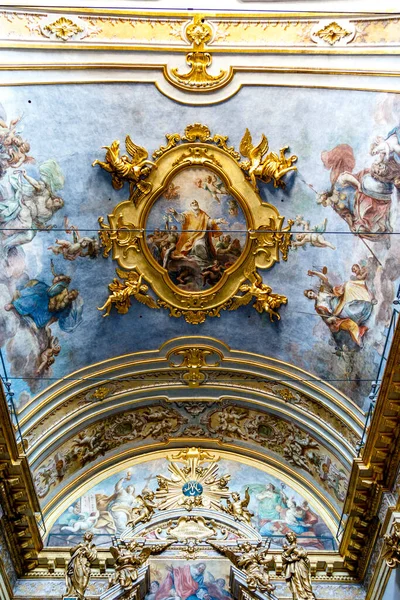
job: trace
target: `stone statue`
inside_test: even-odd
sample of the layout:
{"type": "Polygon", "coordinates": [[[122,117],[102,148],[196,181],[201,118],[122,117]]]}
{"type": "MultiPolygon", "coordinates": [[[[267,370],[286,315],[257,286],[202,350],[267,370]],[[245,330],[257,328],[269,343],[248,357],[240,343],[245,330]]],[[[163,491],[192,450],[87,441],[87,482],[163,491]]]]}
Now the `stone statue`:
{"type": "Polygon", "coordinates": [[[114,573],[109,576],[109,587],[119,584],[125,591],[131,590],[135,583],[138,577],[138,569],[143,566],[151,554],[160,553],[175,542],[173,541],[145,547],[145,542],[140,542],[136,540],[132,540],[128,545],[116,547],[114,546],[110,547],[110,551],[115,561],[114,573]]]}
{"type": "Polygon", "coordinates": [[[77,596],[79,600],[83,600],[85,592],[89,582],[91,570],[91,564],[97,559],[97,553],[95,545],[92,541],[93,537],[93,532],[86,532],[83,537],[83,541],[76,546],[70,549],[71,557],[67,565],[66,574],[66,596],[77,596]]]}
{"type": "Polygon", "coordinates": [[[292,593],[293,600],[316,600],[315,596],[313,592],[310,577],[310,562],[307,556],[306,550],[302,547],[297,545],[297,537],[295,533],[291,531],[285,535],[289,543],[283,545],[282,562],[285,574],[285,578],[289,586],[292,593]]]}
{"type": "Polygon", "coordinates": [[[143,489],[142,494],[136,497],[137,506],[134,506],[131,510],[131,515],[129,521],[127,522],[127,526],[131,526],[133,529],[139,522],[148,522],[151,518],[154,512],[157,507],[157,503],[154,500],[156,494],[152,491],[147,489],[143,489]]]}
{"type": "Polygon", "coordinates": [[[245,496],[243,500],[241,500],[240,494],[234,491],[231,495],[233,501],[227,500],[227,505],[225,506],[220,502],[220,508],[225,512],[229,514],[237,521],[244,522],[250,524],[252,516],[254,515],[247,507],[250,501],[250,495],[247,487],[245,491],[245,496]]]}
{"type": "Polygon", "coordinates": [[[276,587],[269,581],[268,565],[272,559],[268,557],[269,543],[261,542],[255,546],[248,542],[240,544],[236,541],[236,546],[228,546],[214,541],[209,538],[207,541],[214,549],[223,554],[237,567],[245,574],[247,585],[250,591],[257,591],[262,593],[266,593],[271,597],[273,591],[276,587]]]}

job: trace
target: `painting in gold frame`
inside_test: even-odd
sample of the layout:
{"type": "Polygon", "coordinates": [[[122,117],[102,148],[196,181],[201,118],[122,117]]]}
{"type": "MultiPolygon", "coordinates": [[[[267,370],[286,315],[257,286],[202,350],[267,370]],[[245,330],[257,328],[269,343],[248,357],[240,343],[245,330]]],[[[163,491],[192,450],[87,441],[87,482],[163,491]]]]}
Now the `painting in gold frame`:
{"type": "Polygon", "coordinates": [[[119,141],[114,141],[107,149],[105,162],[94,161],[111,174],[113,187],[121,189],[126,181],[130,186],[130,199],[119,203],[108,217],[108,226],[100,216],[100,236],[106,257],[112,249],[112,258],[118,263],[117,278],[108,286],[111,293],[101,309],[108,315],[114,305],[119,313],[127,313],[133,298],[153,308],[168,308],[171,316],[180,317],[193,324],[202,323],[207,316],[220,316],[221,310],[234,310],[253,301],[253,307],[260,313],[267,312],[272,320],[281,318],[277,310],[288,301],[286,297],[275,293],[263,280],[256,269],[268,269],[282,258],[286,261],[290,242],[290,223],[282,229],[284,219],[275,207],[261,199],[255,179],[283,186],[283,176],[296,169],[293,165],[297,157],[286,158],[287,147],[282,148],[279,155],[268,151],[268,139],[263,135],[258,146],[253,146],[251,136],[247,129],[240,145],[240,153],[227,145],[227,137],[217,134],[212,137],[207,126],[195,124],[187,127],[184,134],[167,134],[167,144],[153,153],[154,162],[149,160],[147,151],[126,138],[127,155],[119,156],[119,141]],[[156,297],[149,293],[149,285],[156,297]]]}

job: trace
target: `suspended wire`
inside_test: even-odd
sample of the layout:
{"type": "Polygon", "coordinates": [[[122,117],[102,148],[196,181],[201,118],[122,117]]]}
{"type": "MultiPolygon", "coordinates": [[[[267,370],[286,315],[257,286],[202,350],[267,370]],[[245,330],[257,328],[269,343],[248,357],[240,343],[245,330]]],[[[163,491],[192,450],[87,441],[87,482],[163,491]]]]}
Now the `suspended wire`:
{"type": "MultiPolygon", "coordinates": [[[[267,229],[248,230],[244,229],[223,229],[218,226],[218,232],[225,233],[233,233],[257,235],[263,235],[267,233],[291,233],[289,234],[319,233],[314,231],[304,231],[303,229],[287,231],[269,228],[267,229]]],[[[167,231],[160,228],[130,228],[126,227],[118,228],[107,227],[106,229],[92,228],[84,228],[78,227],[79,232],[93,233],[106,232],[119,232],[152,233],[157,229],[164,233],[167,231]]],[[[28,228],[24,227],[13,228],[9,227],[0,227],[0,231],[32,231],[44,233],[59,232],[70,234],[70,229],[55,227],[50,229],[31,227],[28,228]]],[[[321,234],[338,235],[348,235],[358,237],[362,239],[364,234],[350,231],[325,231],[321,234]]],[[[392,231],[386,231],[384,232],[369,232],[364,235],[375,236],[400,235],[400,232],[392,231]]],[[[191,230],[186,228],[184,232],[193,233],[215,233],[216,229],[207,229],[203,230],[197,229],[191,230]]]]}

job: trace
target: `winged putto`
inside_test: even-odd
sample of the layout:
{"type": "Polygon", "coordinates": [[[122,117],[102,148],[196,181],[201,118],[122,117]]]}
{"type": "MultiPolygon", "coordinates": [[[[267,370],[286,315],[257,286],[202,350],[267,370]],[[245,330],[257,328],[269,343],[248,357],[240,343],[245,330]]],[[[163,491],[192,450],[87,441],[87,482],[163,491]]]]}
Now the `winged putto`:
{"type": "Polygon", "coordinates": [[[288,146],[281,148],[279,155],[274,152],[267,153],[269,148],[268,140],[263,133],[260,143],[255,147],[252,142],[252,136],[247,128],[241,141],[239,149],[241,154],[249,159],[241,164],[242,169],[247,171],[253,188],[257,189],[256,182],[257,178],[266,183],[273,181],[275,188],[279,187],[284,188],[285,184],[281,179],[290,171],[298,170],[293,164],[297,160],[297,156],[285,157],[285,153],[289,149],[288,146]]]}
{"type": "Polygon", "coordinates": [[[158,308],[157,302],[151,296],[147,295],[148,286],[142,283],[143,275],[139,275],[136,271],[124,271],[120,269],[116,269],[117,275],[124,281],[122,282],[115,277],[108,287],[111,293],[103,306],[98,308],[98,310],[105,310],[104,317],[109,316],[112,306],[115,305],[118,313],[123,314],[127,313],[131,304],[130,296],[132,296],[141,303],[146,305],[151,308],[158,308]]]}
{"type": "Polygon", "coordinates": [[[249,304],[254,296],[255,300],[253,307],[261,314],[264,312],[268,313],[272,322],[275,316],[279,321],[281,317],[277,311],[282,304],[287,304],[287,297],[279,294],[272,293],[272,288],[266,284],[264,284],[261,276],[255,271],[248,274],[248,278],[252,285],[245,284],[241,285],[239,289],[242,295],[234,295],[227,310],[235,310],[241,306],[249,304]]]}
{"type": "Polygon", "coordinates": [[[151,184],[143,180],[149,174],[152,167],[157,168],[154,162],[148,160],[148,153],[146,149],[133,143],[129,135],[127,135],[125,141],[126,151],[131,156],[123,155],[119,156],[120,148],[120,143],[117,139],[109,146],[103,146],[106,150],[105,162],[96,160],[92,163],[92,167],[98,164],[112,175],[112,185],[117,190],[121,189],[127,180],[130,184],[132,194],[135,186],[143,193],[148,193],[151,189],[151,184]]]}

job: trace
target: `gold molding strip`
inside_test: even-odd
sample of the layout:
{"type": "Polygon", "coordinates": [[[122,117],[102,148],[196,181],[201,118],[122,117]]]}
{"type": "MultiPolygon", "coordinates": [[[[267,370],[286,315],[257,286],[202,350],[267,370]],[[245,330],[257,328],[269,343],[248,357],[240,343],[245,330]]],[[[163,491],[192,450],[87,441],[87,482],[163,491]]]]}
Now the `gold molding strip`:
{"type": "Polygon", "coordinates": [[[209,30],[209,37],[201,42],[204,46],[202,52],[294,53],[329,54],[400,54],[400,35],[398,25],[399,14],[382,15],[326,13],[258,14],[201,13],[183,12],[172,13],[152,12],[84,10],[39,10],[35,8],[28,11],[4,9],[0,12],[0,26],[1,30],[0,47],[11,48],[26,48],[90,50],[145,50],[151,52],[187,52],[190,42],[186,33],[190,25],[198,23],[209,30]]]}

